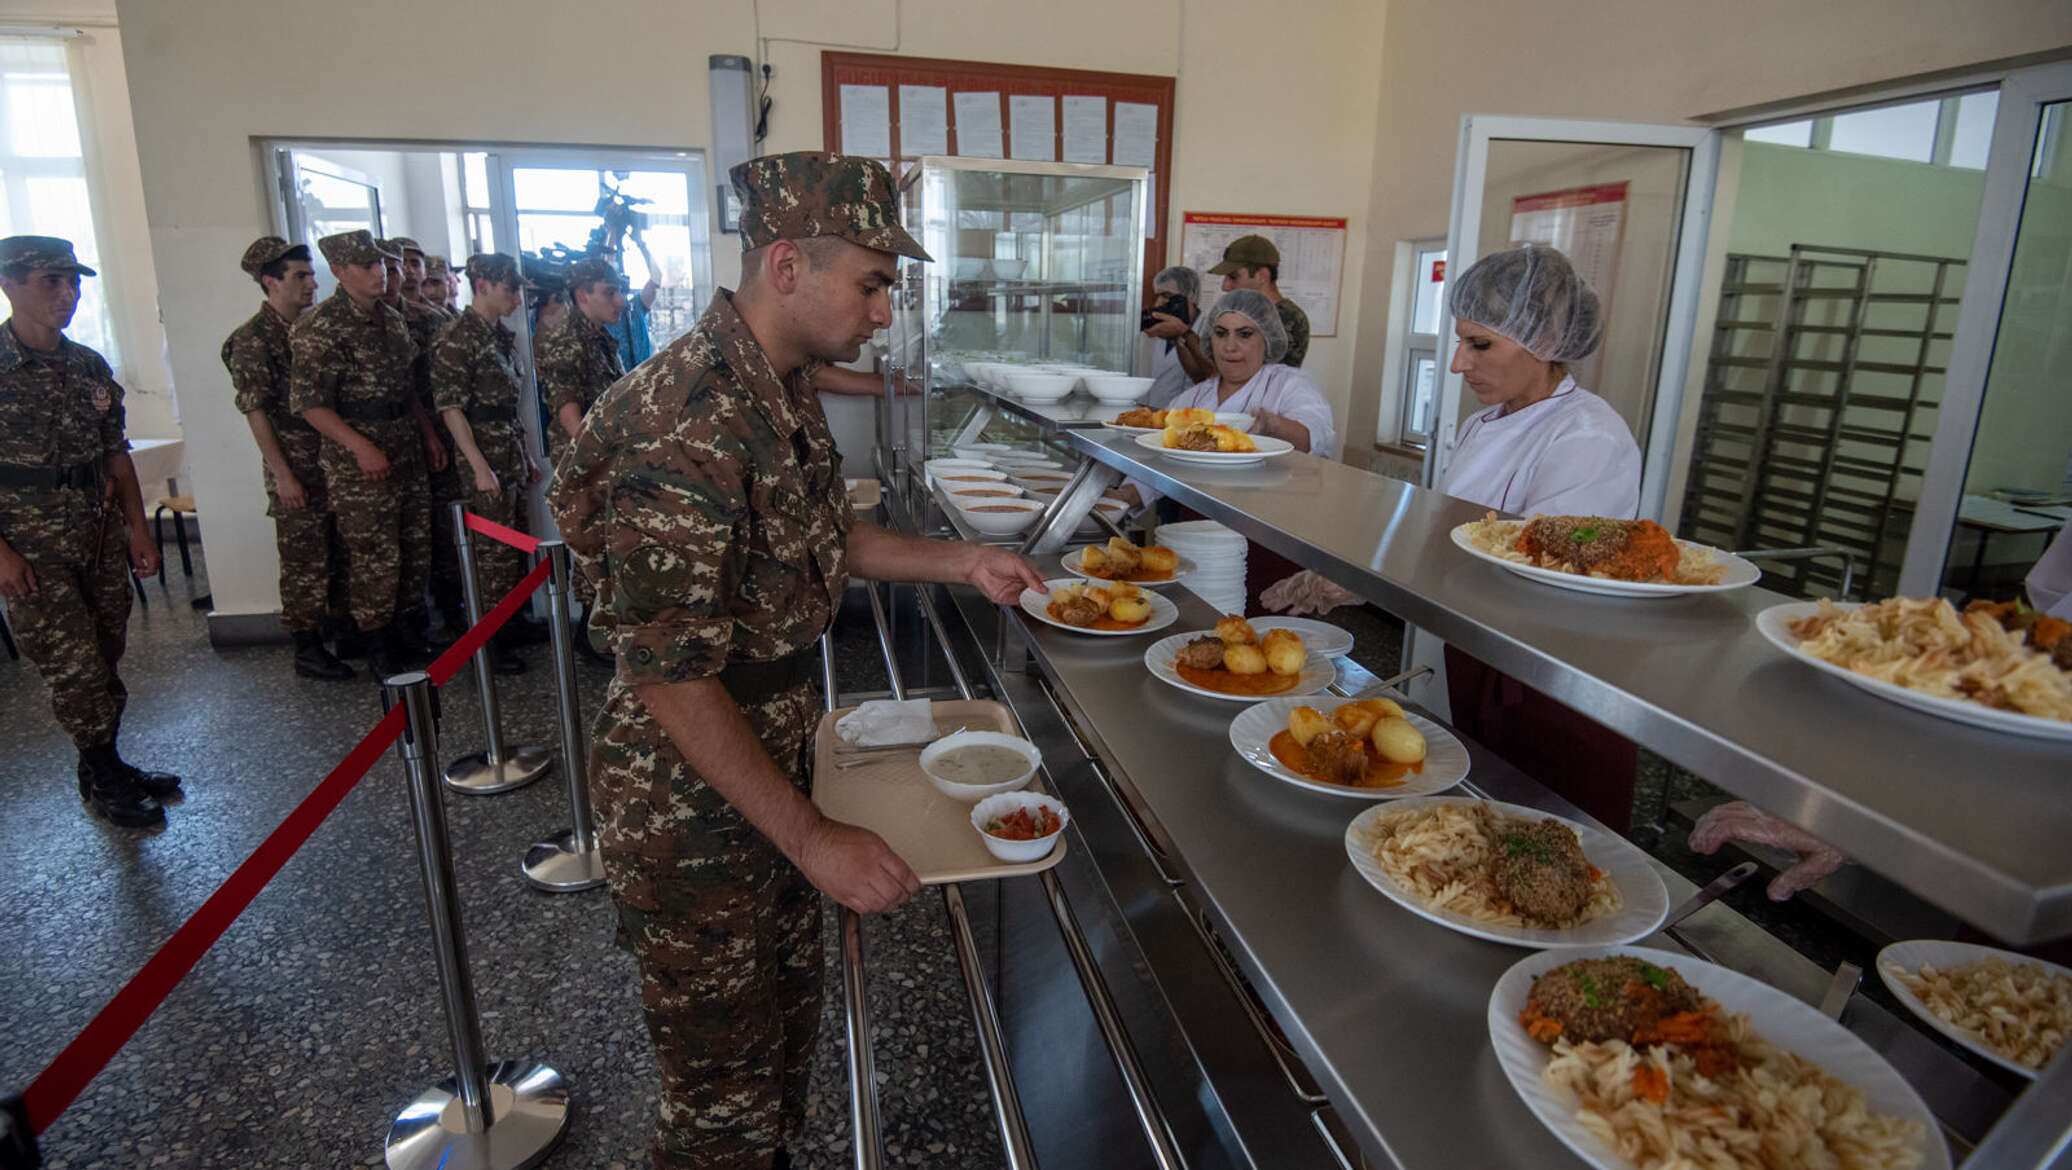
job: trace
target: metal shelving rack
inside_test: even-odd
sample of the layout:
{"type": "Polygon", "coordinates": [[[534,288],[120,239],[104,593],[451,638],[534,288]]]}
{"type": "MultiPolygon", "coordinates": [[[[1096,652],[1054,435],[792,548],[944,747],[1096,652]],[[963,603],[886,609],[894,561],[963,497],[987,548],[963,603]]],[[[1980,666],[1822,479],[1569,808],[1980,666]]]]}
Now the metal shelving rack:
{"type": "MultiPolygon", "coordinates": [[[[1728,259],[1681,526],[1688,537],[1736,546],[1815,546],[1852,552],[1867,568],[1858,579],[1867,597],[1893,589],[1944,372],[1963,259],[1794,244],[1788,257],[1733,254],[1728,259]],[[1743,371],[1761,371],[1761,384],[1751,388],[1743,371]]],[[[1842,570],[1826,560],[1805,559],[1780,573],[1779,582],[1800,595],[1838,591],[1842,570]]]]}

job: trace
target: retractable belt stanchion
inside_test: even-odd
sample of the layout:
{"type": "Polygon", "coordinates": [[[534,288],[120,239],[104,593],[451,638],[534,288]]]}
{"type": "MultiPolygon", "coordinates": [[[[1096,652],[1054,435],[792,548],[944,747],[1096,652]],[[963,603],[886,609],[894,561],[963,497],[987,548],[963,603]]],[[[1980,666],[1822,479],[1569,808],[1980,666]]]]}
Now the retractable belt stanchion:
{"type": "MultiPolygon", "coordinates": [[[[454,790],[473,795],[497,794],[519,788],[540,778],[552,764],[552,754],[544,746],[528,745],[509,749],[503,744],[495,681],[487,643],[474,654],[473,664],[484,715],[486,750],[455,759],[444,771],[445,783],[454,790]]],[[[468,621],[471,627],[481,622],[482,612],[478,576],[464,504],[456,501],[450,505],[468,621]]]]}
{"type": "Polygon", "coordinates": [[[570,555],[563,541],[542,541],[538,549],[551,563],[551,574],[546,583],[557,690],[562,770],[568,786],[572,827],[533,844],[522,862],[523,873],[533,886],[551,892],[574,892],[598,887],[606,880],[597,842],[587,784],[586,750],[578,710],[572,627],[570,621],[570,555]]]}
{"type": "Polygon", "coordinates": [[[457,1073],[425,1091],[393,1121],[384,1147],[389,1170],[522,1170],[539,1165],[565,1134],[569,1118],[569,1089],[556,1070],[534,1062],[486,1062],[462,928],[441,791],[433,772],[438,758],[436,692],[427,674],[412,671],[384,680],[384,705],[404,707],[407,723],[397,747],[405,769],[444,1011],[457,1073]]]}

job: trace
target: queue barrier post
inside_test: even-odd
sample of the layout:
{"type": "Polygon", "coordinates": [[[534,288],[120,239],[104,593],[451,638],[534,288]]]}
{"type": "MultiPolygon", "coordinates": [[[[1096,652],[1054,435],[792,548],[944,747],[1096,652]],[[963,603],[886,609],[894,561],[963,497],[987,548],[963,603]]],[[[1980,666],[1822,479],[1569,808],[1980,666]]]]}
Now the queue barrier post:
{"type": "Polygon", "coordinates": [[[463,932],[442,794],[434,772],[438,752],[436,692],[428,674],[410,671],[384,680],[384,706],[404,708],[406,724],[397,746],[405,771],[441,995],[456,1071],[418,1096],[392,1123],[384,1146],[389,1170],[527,1170],[540,1164],[565,1134],[569,1119],[569,1088],[553,1068],[531,1061],[486,1062],[463,932]]]}
{"type": "MultiPolygon", "coordinates": [[[[469,795],[491,795],[518,789],[540,778],[552,766],[552,753],[544,746],[526,745],[508,749],[503,741],[496,685],[488,645],[482,645],[472,659],[485,724],[486,750],[459,757],[446,767],[443,778],[448,787],[469,795]]],[[[471,628],[481,622],[483,613],[477,567],[464,503],[455,500],[450,506],[467,618],[471,628]]]]}
{"type": "Polygon", "coordinates": [[[568,784],[571,828],[537,841],[528,850],[522,862],[523,874],[534,887],[549,892],[575,892],[594,888],[606,882],[601,855],[597,845],[592,808],[587,787],[586,749],[578,709],[572,626],[570,619],[570,554],[564,542],[543,540],[538,547],[551,564],[551,574],[545,585],[549,606],[552,649],[556,676],[562,772],[568,784]]]}

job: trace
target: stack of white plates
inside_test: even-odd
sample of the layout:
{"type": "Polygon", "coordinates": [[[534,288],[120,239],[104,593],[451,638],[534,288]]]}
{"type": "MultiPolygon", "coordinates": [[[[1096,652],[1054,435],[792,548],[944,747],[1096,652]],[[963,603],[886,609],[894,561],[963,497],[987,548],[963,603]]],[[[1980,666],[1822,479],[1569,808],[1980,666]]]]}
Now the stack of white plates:
{"type": "Polygon", "coordinates": [[[1234,531],[1216,522],[1204,520],[1159,525],[1155,543],[1172,549],[1200,566],[1181,583],[1221,613],[1242,614],[1245,602],[1246,539],[1234,531]]]}

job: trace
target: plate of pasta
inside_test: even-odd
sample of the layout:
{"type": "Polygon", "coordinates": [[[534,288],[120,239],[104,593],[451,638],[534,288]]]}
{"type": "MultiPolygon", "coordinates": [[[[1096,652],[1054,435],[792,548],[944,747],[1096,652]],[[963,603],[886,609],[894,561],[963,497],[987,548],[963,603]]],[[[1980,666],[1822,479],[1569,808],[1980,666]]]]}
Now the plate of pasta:
{"type": "Polygon", "coordinates": [[[1676,539],[1654,521],[1590,516],[1535,516],[1525,520],[1504,520],[1491,511],[1481,520],[1459,525],[1450,532],[1454,544],[1468,553],[1531,580],[1579,591],[1615,596],[1667,597],[1741,589],[1760,581],[1761,570],[1747,559],[1710,547],[1676,539]]]}
{"type": "Polygon", "coordinates": [[[2012,1072],[2032,1080],[2057,1056],[2072,1035],[2072,971],[2053,963],[1988,946],[1951,940],[1925,939],[1891,943],[1878,954],[1876,965],[1881,980],[1902,1005],[1957,1043],[2012,1072]]]}
{"type": "Polygon", "coordinates": [[[1428,795],[1449,789],[1468,775],[1469,756],[1462,742],[1441,726],[1387,699],[1360,700],[1304,696],[1273,699],[1248,708],[1232,721],[1229,733],[1234,750],[1249,764],[1283,782],[1319,793],[1355,799],[1386,800],[1428,795]]]}
{"type": "Polygon", "coordinates": [[[1627,841],[1593,827],[1518,805],[1460,797],[1419,797],[1377,804],[1354,818],[1345,831],[1345,847],[1357,871],[1382,893],[1416,915],[1471,936],[1510,945],[1543,948],[1613,945],[1634,941],[1654,932],[1668,912],[1667,890],[1645,854],[1627,841]]]}
{"type": "Polygon", "coordinates": [[[1960,613],[1945,599],[1897,598],[1868,604],[1825,601],[1779,604],[1757,614],[1756,627],[1767,640],[1794,658],[1885,699],[1928,714],[1982,728],[2072,743],[2072,675],[2035,644],[2036,627],[2014,628],[1991,607],[1960,613]]]}
{"type": "Polygon", "coordinates": [[[1808,1005],[1746,975],[1676,952],[1632,945],[1531,954],[1510,967],[1492,990],[1486,1015],[1491,1044],[1506,1078],[1536,1118],[1574,1153],[1598,1170],[1637,1170],[1641,1167],[1846,1167],[1852,1170],[1950,1170],[1950,1155],[1933,1115],[1907,1081],[1863,1039],[1808,1005]]]}

